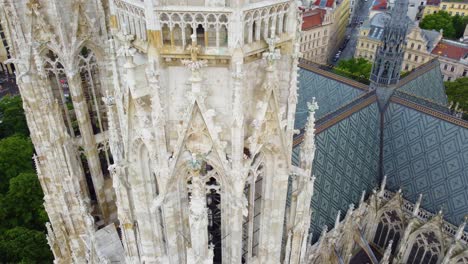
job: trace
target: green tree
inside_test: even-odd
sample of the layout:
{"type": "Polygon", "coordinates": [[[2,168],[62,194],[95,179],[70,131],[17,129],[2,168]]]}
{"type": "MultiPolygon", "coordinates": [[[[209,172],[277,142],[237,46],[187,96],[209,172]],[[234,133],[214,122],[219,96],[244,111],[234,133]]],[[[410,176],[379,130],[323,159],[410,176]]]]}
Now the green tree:
{"type": "Polygon", "coordinates": [[[351,58],[353,59],[339,61],[338,65],[335,67],[334,72],[338,74],[352,78],[356,80],[360,80],[364,79],[368,80],[370,76],[370,73],[372,68],[372,64],[367,60],[363,58],[351,58]]]}
{"type": "Polygon", "coordinates": [[[33,173],[22,173],[10,180],[9,189],[7,193],[0,202],[1,209],[0,218],[4,226],[10,227],[21,226],[33,229],[45,231],[44,226],[45,222],[47,222],[48,218],[43,206],[43,193],[37,176],[33,173]]]}
{"type": "Polygon", "coordinates": [[[0,260],[4,263],[52,263],[53,257],[46,240],[45,233],[40,231],[28,229],[24,227],[16,227],[6,231],[0,235],[0,260]]]}
{"type": "Polygon", "coordinates": [[[4,138],[16,133],[21,134],[25,136],[29,136],[29,131],[24,113],[22,106],[22,101],[20,96],[4,96],[0,101],[0,138],[4,138]]]}
{"type": "MultiPolygon", "coordinates": [[[[446,91],[448,98],[449,101],[457,102],[459,103],[459,107],[466,113],[468,113],[468,77],[464,77],[466,78],[459,78],[454,81],[450,82],[445,82],[446,91]]],[[[464,114],[464,119],[468,119],[468,114],[464,114]]]]}
{"type": "Polygon", "coordinates": [[[468,23],[468,17],[463,17],[459,15],[456,15],[452,17],[452,23],[455,30],[455,38],[459,38],[463,37],[464,32],[466,27],[468,23]]]}
{"type": "Polygon", "coordinates": [[[420,28],[425,29],[431,30],[432,29],[439,31],[443,28],[443,36],[447,38],[456,38],[456,32],[450,14],[444,11],[441,11],[434,14],[432,14],[425,16],[422,20],[419,25],[420,28]]]}
{"type": "Polygon", "coordinates": [[[14,177],[23,172],[33,172],[33,165],[32,161],[33,147],[31,142],[29,138],[24,137],[20,135],[15,135],[0,140],[0,193],[4,193],[8,190],[10,178],[11,179],[14,177]]]}

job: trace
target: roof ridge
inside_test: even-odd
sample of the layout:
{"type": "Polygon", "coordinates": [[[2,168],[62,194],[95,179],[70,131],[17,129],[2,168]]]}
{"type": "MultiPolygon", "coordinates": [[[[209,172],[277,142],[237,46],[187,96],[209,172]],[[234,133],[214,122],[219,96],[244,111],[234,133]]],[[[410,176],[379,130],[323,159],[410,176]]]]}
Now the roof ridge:
{"type": "Polygon", "coordinates": [[[306,60],[302,58],[299,61],[299,67],[313,72],[334,80],[345,84],[357,89],[365,91],[369,91],[368,86],[368,85],[359,82],[345,77],[329,71],[322,68],[331,68],[325,65],[321,65],[311,61],[306,60]]]}
{"type": "Polygon", "coordinates": [[[413,80],[432,69],[438,66],[438,58],[434,58],[429,61],[419,66],[412,70],[409,74],[404,77],[400,79],[397,85],[397,89],[401,88],[404,85],[413,80]]]}
{"type": "MultiPolygon", "coordinates": [[[[315,134],[319,134],[328,128],[334,125],[355,113],[359,112],[361,110],[371,104],[376,102],[377,98],[375,94],[375,90],[373,90],[360,96],[354,100],[332,112],[316,120],[315,125],[315,134]]],[[[304,139],[304,128],[300,128],[300,134],[293,138],[293,146],[296,146],[301,143],[304,139]]]]}
{"type": "Polygon", "coordinates": [[[393,96],[390,98],[390,102],[396,103],[412,109],[423,113],[431,116],[448,122],[468,129],[468,121],[466,121],[460,118],[455,117],[452,115],[448,113],[443,112],[418,103],[398,96],[393,96]]]}

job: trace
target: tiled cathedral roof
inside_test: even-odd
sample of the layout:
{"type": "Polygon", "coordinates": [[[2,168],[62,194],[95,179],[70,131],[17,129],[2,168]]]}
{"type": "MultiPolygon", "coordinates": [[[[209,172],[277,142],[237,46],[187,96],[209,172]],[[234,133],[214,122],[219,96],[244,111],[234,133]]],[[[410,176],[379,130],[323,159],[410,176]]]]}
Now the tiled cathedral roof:
{"type": "MultiPolygon", "coordinates": [[[[438,61],[431,61],[416,69],[400,81],[396,90],[391,97],[388,107],[382,113],[377,106],[375,92],[366,90],[361,83],[358,89],[353,81],[313,66],[301,63],[299,82],[299,96],[296,117],[296,128],[303,128],[307,116],[306,103],[315,97],[320,107],[316,114],[316,153],[312,173],[317,177],[315,191],[312,201],[313,210],[311,231],[315,242],[323,225],[332,226],[338,209],[345,213],[350,203],[358,203],[360,194],[363,190],[370,191],[380,181],[383,175],[387,175],[390,189],[395,190],[402,186],[406,198],[414,202],[419,193],[423,193],[422,207],[435,213],[443,206],[446,219],[457,225],[468,210],[468,122],[454,117],[446,107],[447,103],[438,61]]],[[[294,165],[299,159],[299,150],[302,139],[299,134],[295,139],[295,146],[292,159],[294,165]]]]}

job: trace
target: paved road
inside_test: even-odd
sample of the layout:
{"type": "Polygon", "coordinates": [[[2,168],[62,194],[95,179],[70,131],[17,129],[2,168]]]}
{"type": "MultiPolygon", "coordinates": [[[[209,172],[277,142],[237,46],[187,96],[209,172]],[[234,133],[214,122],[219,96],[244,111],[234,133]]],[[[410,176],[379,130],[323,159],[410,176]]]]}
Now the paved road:
{"type": "Polygon", "coordinates": [[[368,19],[369,13],[370,8],[374,0],[356,0],[356,8],[354,16],[351,25],[347,29],[346,34],[350,37],[348,42],[343,50],[339,59],[348,59],[353,58],[357,42],[359,31],[360,23],[368,19]]]}

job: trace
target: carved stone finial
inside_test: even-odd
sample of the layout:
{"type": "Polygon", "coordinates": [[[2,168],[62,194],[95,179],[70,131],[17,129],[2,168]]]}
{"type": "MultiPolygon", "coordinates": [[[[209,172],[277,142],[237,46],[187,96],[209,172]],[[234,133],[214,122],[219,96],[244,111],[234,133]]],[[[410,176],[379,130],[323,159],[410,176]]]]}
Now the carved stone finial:
{"type": "Polygon", "coordinates": [[[30,1],[26,4],[28,8],[28,9],[33,10],[37,10],[41,8],[41,6],[39,2],[39,0],[28,0],[30,1]]]}

